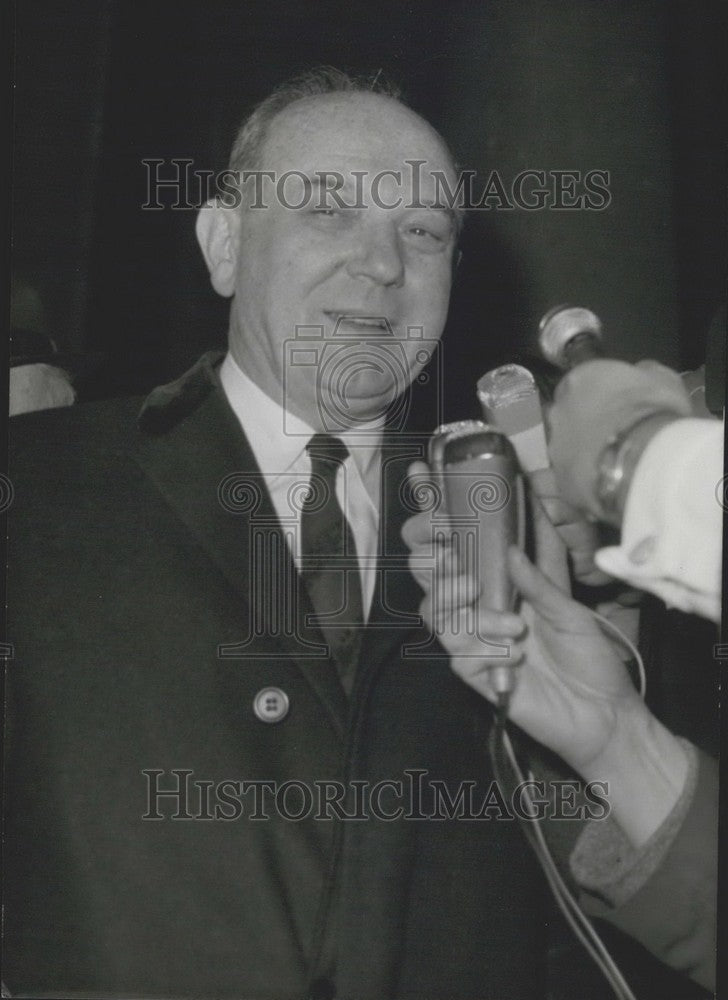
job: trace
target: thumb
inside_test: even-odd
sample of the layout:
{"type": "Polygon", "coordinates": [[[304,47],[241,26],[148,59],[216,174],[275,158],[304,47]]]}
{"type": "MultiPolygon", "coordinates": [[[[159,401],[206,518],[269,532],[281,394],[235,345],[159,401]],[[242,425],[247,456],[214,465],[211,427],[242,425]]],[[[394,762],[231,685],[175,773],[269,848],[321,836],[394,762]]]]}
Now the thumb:
{"type": "Polygon", "coordinates": [[[553,524],[538,497],[534,497],[534,501],[531,508],[533,517],[533,523],[537,564],[545,575],[564,592],[570,593],[570,582],[563,527],[560,532],[553,524]]]}
{"type": "Polygon", "coordinates": [[[538,614],[551,622],[555,621],[564,626],[574,619],[574,612],[580,610],[579,606],[558,587],[555,583],[530,561],[526,555],[516,546],[511,546],[508,553],[509,570],[513,583],[522,596],[538,614]]]}
{"type": "Polygon", "coordinates": [[[407,473],[409,478],[431,478],[431,471],[428,465],[423,461],[413,461],[408,468],[407,473]]]}

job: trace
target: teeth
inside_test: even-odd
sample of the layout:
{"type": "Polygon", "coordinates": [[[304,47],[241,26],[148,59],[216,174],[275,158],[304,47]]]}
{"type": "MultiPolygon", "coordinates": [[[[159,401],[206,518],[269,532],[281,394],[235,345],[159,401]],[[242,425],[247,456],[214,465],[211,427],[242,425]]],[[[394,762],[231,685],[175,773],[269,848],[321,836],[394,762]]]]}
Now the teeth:
{"type": "Polygon", "coordinates": [[[350,323],[382,329],[386,329],[386,322],[380,318],[362,317],[342,315],[338,318],[340,321],[350,323]]]}

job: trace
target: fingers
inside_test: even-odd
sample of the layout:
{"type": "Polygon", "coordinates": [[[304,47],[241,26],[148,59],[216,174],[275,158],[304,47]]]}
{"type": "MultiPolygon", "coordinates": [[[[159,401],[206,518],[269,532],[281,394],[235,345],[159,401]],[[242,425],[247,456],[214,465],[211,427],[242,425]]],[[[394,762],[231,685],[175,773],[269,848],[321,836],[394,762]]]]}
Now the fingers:
{"type": "Polygon", "coordinates": [[[525,653],[521,643],[513,641],[503,644],[503,651],[500,656],[485,657],[474,653],[455,656],[451,657],[451,668],[455,674],[480,694],[495,704],[498,700],[498,692],[493,683],[492,667],[506,667],[512,669],[519,669],[525,661],[525,653]]]}
{"type": "Polygon", "coordinates": [[[581,512],[561,497],[553,468],[534,471],[528,476],[529,482],[536,499],[533,506],[541,505],[551,523],[555,527],[571,558],[575,578],[581,583],[591,586],[601,586],[609,582],[613,579],[595,565],[594,555],[600,544],[596,526],[587,520],[581,512]]]}
{"type": "Polygon", "coordinates": [[[587,609],[575,601],[559,586],[539,568],[533,565],[521,550],[514,546],[509,549],[508,556],[509,571],[514,584],[534,611],[562,631],[583,632],[585,628],[592,632],[592,617],[587,609]]]}
{"type": "Polygon", "coordinates": [[[447,628],[453,617],[462,611],[471,610],[475,607],[480,590],[479,582],[471,576],[442,573],[433,576],[429,587],[425,588],[426,592],[422,609],[426,621],[439,632],[447,628]]]}
{"type": "Polygon", "coordinates": [[[444,553],[446,539],[443,532],[435,531],[432,518],[434,489],[431,473],[426,463],[419,461],[411,463],[408,469],[410,496],[421,506],[428,505],[418,513],[412,515],[403,525],[401,533],[403,541],[410,551],[409,561],[409,569],[419,586],[427,593],[431,589],[433,576],[436,571],[443,572],[442,568],[438,570],[436,565],[447,558],[444,553]]]}
{"type": "Polygon", "coordinates": [[[658,384],[666,391],[675,394],[676,399],[686,394],[684,383],[680,375],[676,371],[653,359],[642,359],[636,363],[635,367],[642,372],[647,373],[654,381],[656,385],[658,384]]]}
{"type": "Polygon", "coordinates": [[[547,513],[537,497],[532,507],[535,547],[537,563],[543,573],[561,590],[565,593],[570,593],[570,585],[566,545],[560,534],[551,522],[547,513]]]}
{"type": "Polygon", "coordinates": [[[428,465],[423,461],[413,461],[408,468],[408,474],[409,478],[416,478],[421,477],[430,480],[432,479],[432,474],[428,465]]]}
{"type": "Polygon", "coordinates": [[[408,469],[411,494],[417,503],[427,507],[407,520],[402,530],[402,538],[410,550],[409,564],[411,572],[425,593],[420,609],[425,621],[451,655],[453,667],[468,683],[478,676],[477,686],[486,697],[494,697],[494,692],[488,689],[488,667],[511,662],[520,662],[523,656],[520,646],[525,634],[525,624],[518,615],[482,608],[479,603],[481,583],[474,575],[461,572],[458,557],[449,531],[436,531],[433,522],[433,507],[434,481],[428,466],[423,462],[413,462],[408,469]]]}
{"type": "Polygon", "coordinates": [[[599,518],[601,512],[597,484],[597,472],[600,456],[607,443],[646,416],[659,411],[666,411],[680,415],[690,415],[690,400],[678,375],[655,362],[635,365],[608,359],[597,359],[575,366],[558,384],[553,403],[547,410],[549,456],[556,475],[560,491],[567,501],[599,518]]]}
{"type": "Polygon", "coordinates": [[[435,478],[426,463],[419,461],[414,461],[408,468],[408,480],[407,485],[411,497],[422,510],[432,512],[437,511],[442,504],[441,492],[436,483],[435,478]]]}
{"type": "Polygon", "coordinates": [[[436,534],[433,530],[431,511],[422,511],[412,516],[404,523],[401,533],[403,541],[411,551],[420,550],[425,546],[429,549],[437,538],[436,534]]]}

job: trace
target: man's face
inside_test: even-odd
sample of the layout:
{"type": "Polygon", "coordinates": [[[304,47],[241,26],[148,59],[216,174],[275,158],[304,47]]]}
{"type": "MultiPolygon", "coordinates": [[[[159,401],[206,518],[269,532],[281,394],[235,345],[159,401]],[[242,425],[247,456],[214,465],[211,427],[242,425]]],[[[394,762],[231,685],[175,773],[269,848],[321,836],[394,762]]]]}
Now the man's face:
{"type": "Polygon", "coordinates": [[[432,207],[438,192],[432,172],[440,171],[454,190],[454,167],[441,141],[424,121],[394,100],[371,94],[338,94],[305,99],[284,110],[273,121],[261,155],[261,168],[274,173],[274,180],[261,180],[264,208],[236,208],[233,242],[236,268],[231,315],[230,345],[235,360],[266,393],[315,427],[332,431],[332,416],[343,428],[381,416],[423,367],[445,325],[457,231],[451,211],[432,207]],[[334,195],[321,189],[321,172],[345,179],[338,198],[349,207],[340,208],[334,195]],[[281,188],[280,177],[295,171],[281,188]],[[313,185],[309,192],[301,174],[313,185]],[[415,166],[405,161],[425,161],[415,166]]]}

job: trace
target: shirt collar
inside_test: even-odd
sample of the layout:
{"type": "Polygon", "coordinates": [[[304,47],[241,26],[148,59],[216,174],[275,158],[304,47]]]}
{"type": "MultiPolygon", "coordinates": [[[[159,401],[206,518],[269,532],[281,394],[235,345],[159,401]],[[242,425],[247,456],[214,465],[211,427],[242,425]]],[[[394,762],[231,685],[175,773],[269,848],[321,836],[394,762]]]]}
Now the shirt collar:
{"type": "MultiPolygon", "coordinates": [[[[227,398],[247,437],[261,471],[268,471],[272,456],[276,457],[276,476],[289,471],[298,461],[315,431],[308,423],[283,408],[246,375],[229,352],[224,359],[220,371],[220,379],[227,398]]],[[[365,483],[378,469],[378,459],[381,447],[384,420],[384,416],[338,435],[344,442],[365,483]]]]}

